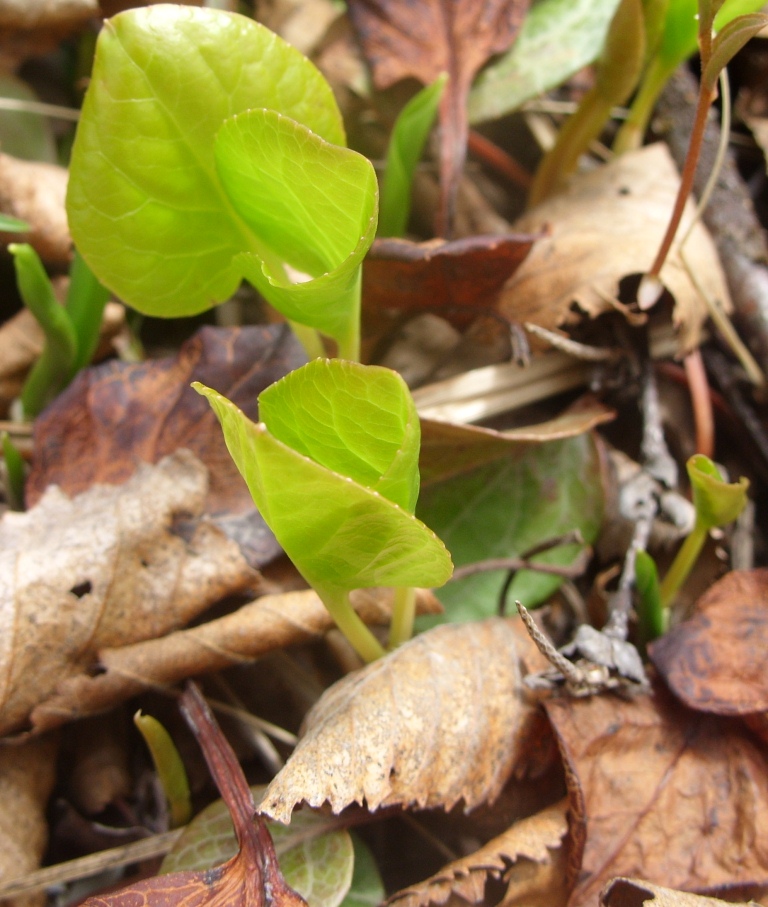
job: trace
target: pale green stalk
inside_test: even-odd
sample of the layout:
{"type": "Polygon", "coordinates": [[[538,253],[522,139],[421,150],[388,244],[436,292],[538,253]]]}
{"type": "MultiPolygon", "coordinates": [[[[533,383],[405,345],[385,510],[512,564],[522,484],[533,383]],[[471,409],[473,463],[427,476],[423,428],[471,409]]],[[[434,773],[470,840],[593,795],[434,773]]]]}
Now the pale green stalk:
{"type": "Polygon", "coordinates": [[[706,540],[708,532],[707,527],[697,521],[696,525],[679,550],[660,586],[660,595],[662,608],[668,608],[692,569],[706,540]]]}
{"type": "Polygon", "coordinates": [[[389,648],[393,649],[406,642],[412,637],[415,614],[416,596],[416,590],[412,587],[399,587],[394,590],[395,593],[389,639],[389,648]]]}
{"type": "Polygon", "coordinates": [[[341,590],[323,590],[316,587],[316,591],[338,627],[361,658],[368,663],[372,662],[382,657],[386,654],[384,649],[367,626],[352,607],[348,592],[341,590]]]}

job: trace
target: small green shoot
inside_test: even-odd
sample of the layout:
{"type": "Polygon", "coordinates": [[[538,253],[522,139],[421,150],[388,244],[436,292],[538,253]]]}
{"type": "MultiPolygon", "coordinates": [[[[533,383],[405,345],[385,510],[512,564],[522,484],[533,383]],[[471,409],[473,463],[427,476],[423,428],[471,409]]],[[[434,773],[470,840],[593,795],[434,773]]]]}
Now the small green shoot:
{"type": "MultiPolygon", "coordinates": [[[[359,655],[368,662],[384,655],[384,649],[353,609],[348,596],[353,589],[388,585],[402,591],[414,586],[441,586],[453,572],[450,556],[438,538],[413,515],[419,488],[418,458],[420,445],[420,426],[413,400],[401,377],[388,369],[344,361],[317,359],[272,385],[259,396],[260,423],[252,423],[236,406],[216,392],[197,383],[195,388],[208,398],[221,423],[229,451],[247,483],[259,511],[294,564],[318,594],[359,655]]],[[[393,619],[395,643],[411,636],[412,595],[399,590],[393,619]]]]}
{"type": "Polygon", "coordinates": [[[5,214],[0,214],[0,231],[12,233],[24,233],[29,231],[31,227],[28,223],[18,218],[5,214]]]}
{"type": "Polygon", "coordinates": [[[36,318],[45,335],[45,344],[42,354],[31,370],[20,395],[23,419],[32,419],[66,387],[78,371],[88,365],[97,345],[103,312],[109,293],[96,279],[84,261],[77,254],[71,267],[69,288],[64,305],[58,303],[50,280],[37,253],[29,244],[10,244],[8,248],[13,256],[18,286],[23,302],[36,318]]]}
{"type": "Polygon", "coordinates": [[[340,355],[356,360],[359,348],[360,264],[375,235],[378,197],[376,178],[370,161],[346,148],[341,115],[325,77],[299,52],[250,18],[218,10],[161,4],[127,11],[108,20],[98,39],[93,72],[73,150],[67,204],[74,242],[101,280],[130,305],[143,313],[170,318],[202,312],[229,298],[245,277],[288,319],[335,339],[340,355]]]}
{"type": "Polygon", "coordinates": [[[191,820],[192,812],[190,792],[185,768],[178,751],[169,734],[162,724],[152,716],[144,715],[139,709],[134,716],[134,723],[141,734],[149,750],[163,791],[167,800],[170,816],[170,828],[177,828],[185,825],[191,820]]]}
{"type": "Polygon", "coordinates": [[[24,461],[20,452],[11,439],[9,433],[4,431],[0,435],[2,446],[2,452],[5,469],[5,490],[7,502],[10,509],[19,512],[25,510],[25,474],[24,461]]]}
{"type": "Polygon", "coordinates": [[[749,481],[743,477],[736,483],[725,482],[715,464],[708,458],[702,455],[693,455],[686,464],[691,483],[695,513],[695,526],[678,552],[660,587],[661,607],[668,608],[693,567],[710,530],[727,525],[738,517],[746,504],[749,481]]]}
{"type": "Polygon", "coordinates": [[[636,587],[638,598],[637,610],[640,638],[640,642],[644,645],[662,635],[667,630],[667,618],[668,612],[661,604],[660,586],[657,567],[653,558],[645,550],[637,550],[635,564],[636,587]]]}
{"type": "Polygon", "coordinates": [[[434,123],[448,78],[447,74],[441,74],[435,81],[418,92],[405,106],[397,117],[389,142],[381,191],[378,234],[384,237],[402,237],[406,230],[410,209],[413,176],[430,131],[434,123]]]}

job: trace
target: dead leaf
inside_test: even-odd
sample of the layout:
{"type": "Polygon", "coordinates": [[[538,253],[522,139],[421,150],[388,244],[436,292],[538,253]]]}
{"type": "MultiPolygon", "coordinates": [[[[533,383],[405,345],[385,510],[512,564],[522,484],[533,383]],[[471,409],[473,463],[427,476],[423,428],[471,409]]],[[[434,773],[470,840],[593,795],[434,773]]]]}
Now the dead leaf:
{"type": "Polygon", "coordinates": [[[124,715],[119,709],[78,722],[77,731],[69,739],[71,767],[67,774],[67,791],[70,802],[78,811],[87,816],[97,816],[109,805],[122,798],[130,798],[133,786],[133,778],[129,763],[129,749],[127,745],[124,715]]]}
{"type": "MultiPolygon", "coordinates": [[[[0,886],[39,867],[48,841],[47,802],[56,781],[56,756],[58,749],[58,736],[47,735],[17,746],[0,746],[0,871],[0,886]]],[[[39,907],[47,902],[43,892],[32,895],[21,895],[3,902],[5,907],[39,907]]]]}
{"type": "Polygon", "coordinates": [[[173,531],[173,517],[199,515],[207,490],[205,467],[187,451],[180,451],[154,467],[142,466],[131,481],[120,487],[96,486],[72,501],[57,488],[50,488],[36,507],[25,513],[6,513],[0,523],[0,734],[18,730],[61,681],[90,667],[98,649],[156,637],[183,625],[218,600],[253,585],[257,577],[244,560],[237,546],[209,523],[199,521],[191,537],[184,539],[173,531]]]}
{"type": "Polygon", "coordinates": [[[617,878],[605,888],[600,897],[600,907],[640,907],[644,904],[652,903],[654,907],[727,907],[757,907],[753,902],[738,904],[732,900],[728,902],[721,900],[662,887],[641,879],[617,878]]]}
{"type": "MultiPolygon", "coordinates": [[[[33,716],[37,728],[46,728],[110,708],[116,704],[148,689],[170,685],[186,678],[234,666],[260,657],[268,652],[318,639],[336,624],[313,589],[264,596],[225,616],[192,628],[128,645],[100,650],[93,660],[99,671],[84,672],[62,681],[52,696],[35,708],[33,716]]],[[[371,589],[352,592],[352,603],[367,624],[386,624],[391,617],[392,590],[371,589]]],[[[426,590],[417,590],[417,613],[439,613],[442,609],[432,593],[426,590]]]]}
{"type": "MultiPolygon", "coordinates": [[[[19,395],[28,372],[42,351],[44,344],[44,335],[41,327],[30,311],[25,308],[0,325],[0,415],[5,416],[11,404],[19,395]]],[[[118,303],[108,302],[105,308],[96,358],[103,358],[113,339],[118,335],[125,325],[125,308],[118,303]]]]}
{"type": "Polygon", "coordinates": [[[63,267],[68,266],[71,254],[71,239],[64,205],[68,174],[65,168],[52,164],[25,161],[0,153],[0,211],[18,218],[28,223],[32,229],[28,234],[16,235],[0,234],[7,241],[24,241],[30,243],[46,264],[63,267]]]}
{"type": "Polygon", "coordinates": [[[502,457],[519,456],[525,453],[531,445],[577,436],[615,418],[615,412],[594,399],[584,399],[558,416],[545,422],[500,432],[480,426],[454,424],[426,419],[421,420],[421,449],[419,462],[422,486],[441,481],[502,457]]]}
{"type": "Polygon", "coordinates": [[[276,380],[306,361],[306,356],[287,325],[223,329],[204,327],[182,346],[177,356],[133,365],[114,361],[82,372],[70,387],[36,420],[34,464],[27,485],[27,501],[35,503],[48,485],[57,484],[69,495],[82,492],[96,482],[125,483],[140,462],[155,462],[181,448],[188,448],[205,463],[211,474],[206,510],[240,513],[253,510],[253,501],[226,448],[218,421],[204,398],[189,386],[196,379],[232,399],[250,418],[255,418],[257,395],[276,380]]]}
{"type": "Polygon", "coordinates": [[[306,902],[286,883],[280,870],[274,846],[265,822],[256,813],[250,789],[232,748],[222,733],[197,687],[190,682],[181,698],[181,708],[204,753],[207,764],[219,791],[230,812],[239,848],[235,856],[219,866],[201,871],[181,871],[146,879],[108,895],[87,898],[82,907],[135,907],[138,903],[150,907],[184,907],[191,904],[202,907],[306,907],[306,902]]]}
{"type": "Polygon", "coordinates": [[[520,757],[525,750],[527,730],[537,711],[524,697],[518,651],[527,644],[518,621],[497,618],[471,624],[439,626],[419,636],[378,661],[345,678],[327,690],[307,716],[305,733],[284,768],[270,784],[258,809],[281,822],[288,822],[293,808],[302,801],[316,807],[327,801],[335,813],[352,804],[366,802],[369,810],[394,805],[450,808],[463,799],[465,810],[496,798],[512,772],[521,770],[520,757]]]}
{"type": "Polygon", "coordinates": [[[732,571],[712,586],[697,601],[691,618],[676,626],[650,646],[649,651],[652,661],[677,697],[693,709],[724,715],[741,715],[768,711],[768,677],[765,670],[765,653],[768,648],[768,569],[749,571],[732,571]]]}
{"type": "MultiPolygon", "coordinates": [[[[529,212],[514,225],[517,230],[530,233],[549,227],[549,236],[539,241],[502,293],[498,311],[508,318],[552,329],[574,321],[574,304],[591,319],[612,308],[610,300],[619,296],[619,283],[625,277],[644,273],[651,265],[668,222],[680,180],[666,145],[660,143],[622,155],[603,167],[574,179],[566,190],[529,212]]],[[[677,252],[671,254],[660,277],[675,299],[674,322],[677,327],[680,351],[689,351],[699,344],[707,310],[677,252]]],[[[698,223],[685,247],[685,257],[703,288],[729,311],[730,299],[715,247],[704,227],[698,223]]],[[[693,207],[689,204],[679,235],[684,235],[693,216],[693,207]]]]}
{"type": "Polygon", "coordinates": [[[432,82],[440,73],[447,72],[450,78],[443,95],[440,111],[441,139],[440,169],[441,175],[441,203],[435,232],[442,236],[450,236],[456,195],[465,160],[468,132],[468,93],[475,75],[491,56],[509,48],[517,35],[529,5],[529,0],[425,0],[405,4],[394,0],[350,0],[349,11],[372,70],[376,87],[383,89],[404,78],[413,77],[425,84],[432,82]]]}
{"type": "Polygon", "coordinates": [[[473,853],[449,864],[426,881],[402,890],[389,898],[387,903],[403,907],[425,907],[429,904],[443,904],[455,895],[470,904],[483,903],[488,878],[503,878],[508,887],[502,905],[524,904],[528,907],[558,907],[565,904],[566,894],[564,885],[567,848],[563,840],[568,830],[565,800],[517,823],[473,853]]]}
{"type": "Polygon", "coordinates": [[[569,905],[597,905],[599,891],[615,876],[636,876],[684,890],[712,892],[736,885],[764,885],[768,879],[768,783],[764,755],[741,723],[688,710],[659,685],[651,695],[624,700],[609,695],[583,700],[554,699],[544,702],[566,762],[572,815],[573,864],[579,873],[569,905]]]}
{"type": "Polygon", "coordinates": [[[497,298],[504,284],[522,263],[539,237],[533,235],[514,234],[499,236],[475,236],[449,242],[441,239],[418,243],[403,239],[376,239],[363,265],[363,314],[365,334],[377,336],[387,332],[404,318],[430,311],[443,317],[456,327],[465,328],[480,315],[494,312],[497,298]]]}

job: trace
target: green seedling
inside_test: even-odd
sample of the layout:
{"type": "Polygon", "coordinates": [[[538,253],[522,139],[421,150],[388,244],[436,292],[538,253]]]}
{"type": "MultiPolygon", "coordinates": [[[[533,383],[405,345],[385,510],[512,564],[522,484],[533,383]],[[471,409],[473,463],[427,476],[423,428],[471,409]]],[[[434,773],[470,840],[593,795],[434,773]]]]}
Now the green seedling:
{"type": "Polygon", "coordinates": [[[70,270],[70,281],[64,306],[57,302],[51,282],[35,250],[29,244],[11,244],[8,248],[13,256],[18,286],[23,302],[36,318],[45,335],[45,344],[42,354],[33,367],[22,389],[20,397],[23,418],[32,419],[67,386],[79,370],[88,365],[97,346],[102,317],[109,293],[98,281],[80,256],[76,255],[70,270]]]}
{"type": "MultiPolygon", "coordinates": [[[[650,41],[642,78],[626,119],[614,140],[613,151],[620,153],[640,146],[658,98],[666,83],[678,67],[696,52],[698,31],[698,0],[669,0],[651,6],[646,13],[646,22],[651,17],[655,18],[654,27],[656,41],[650,41]]],[[[714,30],[719,32],[737,17],[757,11],[764,6],[763,0],[726,0],[716,12],[714,19],[714,30]]]]}
{"type": "MultiPolygon", "coordinates": [[[[714,97],[719,73],[741,47],[768,22],[768,17],[752,12],[764,5],[760,0],[718,0],[621,0],[609,28],[602,57],[598,63],[595,85],[560,132],[556,142],[539,166],[529,200],[532,207],[559,189],[565,178],[575,170],[579,159],[602,131],[615,106],[623,103],[637,89],[627,121],[617,134],[614,150],[621,153],[639,145],[659,94],[677,66],[699,49],[702,60],[702,91],[689,153],[694,171],[700,150],[700,141],[708,109],[714,97]]],[[[680,197],[687,199],[691,187],[689,183],[680,197]]],[[[669,230],[676,230],[679,217],[677,221],[669,230]]]]}
{"type": "Polygon", "coordinates": [[[636,587],[638,595],[638,615],[642,642],[646,643],[663,634],[668,627],[670,607],[697,560],[710,530],[727,525],[739,516],[747,502],[748,480],[742,477],[736,484],[724,481],[716,465],[706,456],[696,455],[689,459],[686,465],[691,484],[695,516],[694,527],[682,545],[662,582],[660,584],[656,565],[652,557],[645,551],[638,551],[636,562],[636,587]]]}
{"type": "Polygon", "coordinates": [[[725,482],[715,464],[706,456],[696,454],[688,460],[686,467],[691,483],[695,517],[694,527],[682,546],[660,586],[661,605],[667,609],[694,565],[710,530],[727,525],[738,517],[746,504],[749,481],[743,477],[736,483],[725,482]]]}
{"type": "Polygon", "coordinates": [[[32,228],[27,222],[7,214],[0,214],[0,231],[12,233],[22,233],[27,232],[32,228]]]}
{"type": "Polygon", "coordinates": [[[2,447],[2,453],[5,470],[5,490],[7,502],[10,509],[14,511],[23,511],[25,507],[25,474],[24,461],[21,453],[12,441],[8,432],[1,432],[0,436],[2,447]]]}
{"type": "Polygon", "coordinates": [[[167,802],[170,816],[170,828],[177,828],[185,825],[190,821],[192,814],[192,807],[188,780],[182,759],[170,735],[163,725],[154,717],[142,714],[140,710],[134,714],[134,723],[141,734],[149,750],[161,786],[167,802]]]}
{"type": "Polygon", "coordinates": [[[303,55],[259,24],[243,16],[212,9],[162,4],[124,12],[107,21],[98,39],[92,77],[72,153],[67,206],[73,240],[100,279],[123,300],[143,313],[165,317],[193,315],[228,299],[245,278],[291,321],[305,327],[301,335],[313,355],[321,350],[315,331],[336,340],[339,356],[358,359],[361,262],[375,235],[378,197],[376,178],[370,161],[347,148],[340,112],[327,81],[303,55]]]}
{"type": "Polygon", "coordinates": [[[396,598],[390,644],[397,644],[410,636],[413,617],[413,586],[442,586],[453,572],[450,556],[438,538],[413,515],[419,490],[418,458],[420,445],[420,426],[413,400],[401,377],[388,369],[344,361],[317,359],[272,385],[259,396],[259,423],[252,423],[234,404],[211,389],[195,383],[196,389],[207,397],[222,424],[227,446],[261,513],[293,563],[318,594],[361,658],[370,662],[384,654],[384,649],[353,609],[348,596],[353,589],[380,586],[396,587],[396,598]]]}
{"type": "Polygon", "coordinates": [[[405,106],[398,116],[391,135],[388,147],[384,175],[382,183],[378,230],[380,237],[401,237],[405,232],[410,211],[411,191],[414,173],[430,131],[435,121],[440,103],[448,78],[447,74],[442,74],[435,81],[418,92],[405,106]]]}

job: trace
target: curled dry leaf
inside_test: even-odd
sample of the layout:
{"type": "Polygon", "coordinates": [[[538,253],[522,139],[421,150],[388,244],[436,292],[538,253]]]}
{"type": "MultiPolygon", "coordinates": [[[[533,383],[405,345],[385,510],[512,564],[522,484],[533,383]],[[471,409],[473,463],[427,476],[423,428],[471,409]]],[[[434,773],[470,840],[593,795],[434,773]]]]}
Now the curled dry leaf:
{"type": "Polygon", "coordinates": [[[709,588],[696,603],[692,617],[676,626],[650,646],[651,659],[677,697],[691,708],[722,715],[743,715],[768,711],[768,677],[765,670],[765,653],[768,647],[768,569],[731,572],[709,588]]]}
{"type": "MultiPolygon", "coordinates": [[[[67,182],[67,170],[57,165],[25,161],[0,153],[0,212],[14,216],[28,223],[32,229],[28,234],[22,235],[21,239],[31,244],[47,264],[64,267],[69,264],[71,252],[71,240],[64,204],[67,182]]],[[[18,241],[20,237],[14,236],[14,241],[18,241]]]]}
{"type": "Polygon", "coordinates": [[[401,319],[426,311],[433,311],[458,327],[465,328],[478,316],[494,311],[495,302],[503,286],[526,258],[539,236],[512,234],[497,236],[474,236],[451,241],[436,239],[420,243],[402,239],[376,239],[363,265],[363,320],[365,333],[369,335],[385,332],[401,319]]]}
{"type": "MultiPolygon", "coordinates": [[[[514,228],[527,233],[549,228],[549,236],[539,242],[503,290],[498,309],[506,316],[552,329],[572,320],[574,302],[589,318],[611,309],[611,300],[619,296],[619,283],[625,277],[644,273],[651,265],[668,222],[680,180],[666,145],[656,144],[623,155],[595,171],[575,178],[566,190],[524,215],[514,228]]],[[[685,268],[678,252],[672,253],[664,267],[660,278],[675,299],[674,315],[680,349],[686,352],[698,345],[708,310],[685,268]]],[[[701,287],[729,310],[730,298],[714,244],[703,226],[698,222],[685,246],[685,257],[701,287]]],[[[684,235],[693,218],[693,206],[689,204],[679,235],[684,235]]]]}
{"type": "Polygon", "coordinates": [[[251,418],[255,418],[258,393],[306,360],[303,350],[286,325],[225,329],[203,328],[181,347],[177,356],[135,364],[110,362],[80,374],[73,383],[35,422],[35,458],[27,487],[27,500],[33,504],[49,484],[56,484],[69,494],[77,494],[96,482],[123,483],[134,473],[138,462],[155,462],[183,447],[193,451],[210,470],[210,487],[205,509],[212,511],[241,512],[254,510],[251,496],[228,452],[217,419],[207,402],[189,386],[196,379],[228,397],[251,418]]]}
{"type": "MultiPolygon", "coordinates": [[[[16,746],[0,746],[0,870],[0,885],[38,868],[45,850],[48,837],[48,825],[46,815],[47,802],[56,780],[56,756],[59,741],[55,735],[47,735],[16,746]]],[[[4,902],[4,907],[36,907],[45,903],[45,895],[41,894],[23,895],[4,902]]]]}
{"type": "Polygon", "coordinates": [[[659,685],[650,695],[624,700],[607,695],[584,700],[548,700],[545,704],[567,767],[573,834],[572,871],[579,878],[569,903],[573,907],[597,904],[599,891],[616,875],[640,877],[675,888],[710,893],[736,885],[765,885],[768,881],[768,778],[765,771],[765,757],[754,739],[740,723],[689,711],[659,685]]]}
{"type": "MultiPolygon", "coordinates": [[[[121,647],[101,649],[98,653],[99,672],[95,675],[79,674],[59,683],[55,694],[36,708],[35,717],[39,725],[52,726],[74,718],[104,710],[149,688],[172,684],[187,677],[222,669],[258,658],[271,651],[317,639],[336,625],[314,590],[264,596],[228,615],[192,628],[121,647]]],[[[391,618],[392,590],[369,589],[352,592],[352,604],[367,624],[385,624],[391,618]]],[[[442,609],[432,593],[425,590],[417,590],[417,613],[439,613],[442,609]]]]}
{"type": "MultiPolygon", "coordinates": [[[[724,907],[729,904],[733,907],[740,907],[733,900],[728,902],[718,899],[667,888],[647,882],[641,879],[617,878],[609,883],[600,895],[600,907],[642,907],[645,903],[656,907],[724,907]]],[[[742,902],[741,907],[756,907],[753,901],[749,905],[742,902]]]]}
{"type": "Polygon", "coordinates": [[[156,637],[179,627],[228,594],[242,591],[254,583],[256,575],[246,564],[237,546],[209,523],[199,521],[190,539],[173,532],[173,517],[199,515],[205,499],[207,484],[206,468],[187,451],[181,451],[154,467],[142,466],[130,482],[121,487],[97,486],[71,501],[57,488],[50,488],[39,504],[26,513],[6,513],[0,524],[0,733],[16,731],[28,720],[35,726],[35,707],[49,697],[63,679],[86,671],[93,663],[98,649],[156,637]]]}
{"type": "Polygon", "coordinates": [[[529,726],[537,709],[524,698],[518,651],[525,644],[519,621],[496,619],[470,624],[441,626],[422,634],[385,657],[330,687],[307,716],[305,733],[284,768],[269,785],[259,809],[279,821],[288,822],[294,806],[303,801],[317,807],[327,801],[335,813],[354,803],[366,803],[370,810],[392,805],[450,808],[462,800],[466,810],[496,798],[513,771],[520,770],[529,726]]]}
{"type": "Polygon", "coordinates": [[[519,821],[475,852],[449,864],[428,880],[400,891],[388,899],[388,903],[403,907],[425,907],[429,904],[443,904],[456,895],[469,904],[483,903],[488,878],[503,878],[508,887],[502,905],[524,904],[528,907],[557,907],[566,903],[565,885],[567,848],[563,840],[568,830],[566,801],[562,801],[536,814],[519,821]]]}

